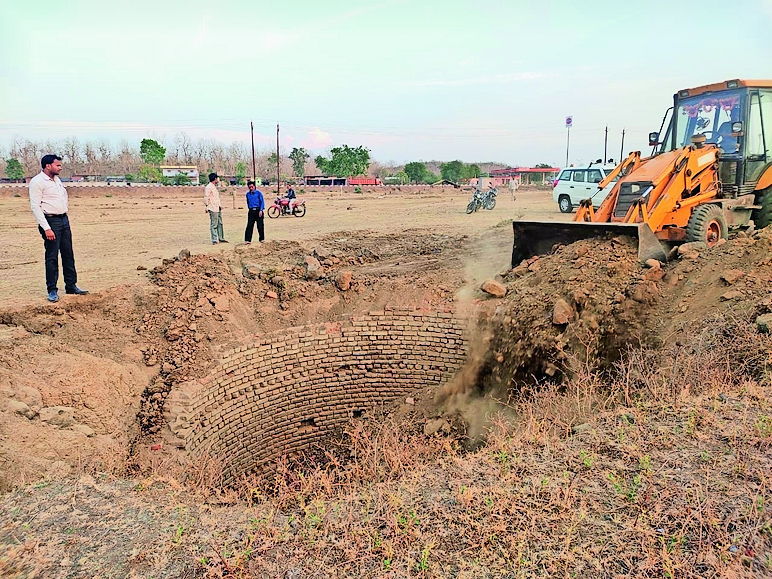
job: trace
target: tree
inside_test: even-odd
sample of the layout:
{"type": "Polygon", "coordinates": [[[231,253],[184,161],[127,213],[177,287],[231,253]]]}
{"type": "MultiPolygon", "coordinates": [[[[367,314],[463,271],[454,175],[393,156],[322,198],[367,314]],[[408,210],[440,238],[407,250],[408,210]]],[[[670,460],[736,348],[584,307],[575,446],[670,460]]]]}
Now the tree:
{"type": "Polygon", "coordinates": [[[293,169],[296,176],[302,179],[305,175],[305,164],[310,158],[310,154],[302,147],[300,148],[293,148],[289,156],[293,163],[293,169]]]}
{"type": "Polygon", "coordinates": [[[235,163],[234,172],[235,170],[235,176],[237,179],[239,185],[243,185],[245,180],[246,172],[246,167],[245,162],[239,161],[235,163]]]}
{"type": "Polygon", "coordinates": [[[411,180],[408,174],[404,171],[400,171],[394,174],[395,178],[399,179],[399,184],[401,185],[408,184],[411,180]]]}
{"type": "Polygon", "coordinates": [[[443,179],[456,183],[460,181],[463,177],[464,165],[459,159],[451,162],[441,164],[440,167],[441,175],[443,179]]]}
{"type": "Polygon", "coordinates": [[[370,164],[370,150],[361,146],[354,148],[344,145],[337,147],[330,150],[331,158],[327,159],[321,156],[316,156],[315,161],[316,165],[324,174],[333,176],[346,178],[357,175],[362,175],[366,174],[370,164]]]}
{"type": "Polygon", "coordinates": [[[7,178],[14,180],[24,180],[24,169],[20,161],[14,158],[9,158],[6,162],[6,170],[5,170],[7,178]]]}
{"type": "Polygon", "coordinates": [[[479,178],[481,173],[480,167],[475,164],[471,164],[466,166],[465,165],[464,178],[479,178]]]}
{"type": "Polygon", "coordinates": [[[425,163],[421,162],[411,162],[406,164],[403,170],[408,176],[410,182],[417,183],[427,183],[427,176],[431,175],[425,163]]]}
{"type": "Polygon", "coordinates": [[[172,179],[174,185],[190,185],[191,181],[190,177],[184,173],[178,172],[172,179]]]}
{"type": "Polygon", "coordinates": [[[152,139],[142,139],[140,146],[140,155],[143,162],[149,165],[159,165],[164,161],[166,153],[166,149],[156,141],[152,139]]]}
{"type": "Polygon", "coordinates": [[[137,173],[137,181],[141,182],[152,183],[156,183],[161,182],[162,176],[161,171],[157,167],[147,164],[140,167],[137,173]]]}

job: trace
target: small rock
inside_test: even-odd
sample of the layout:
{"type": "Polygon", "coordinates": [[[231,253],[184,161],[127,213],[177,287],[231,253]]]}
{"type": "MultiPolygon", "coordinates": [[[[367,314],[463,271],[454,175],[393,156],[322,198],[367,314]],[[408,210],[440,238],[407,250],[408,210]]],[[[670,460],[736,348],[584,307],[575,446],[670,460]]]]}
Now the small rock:
{"type": "Polygon", "coordinates": [[[144,271],[148,268],[142,265],[138,265],[136,269],[136,270],[140,271],[144,271]]]}
{"type": "Polygon", "coordinates": [[[26,403],[16,400],[12,399],[8,401],[8,411],[21,415],[30,420],[35,417],[37,413],[30,408],[26,403]]]}
{"type": "Polygon", "coordinates": [[[578,434],[589,430],[592,428],[592,424],[588,423],[584,423],[582,424],[576,425],[571,428],[572,435],[573,434],[578,434]]]}
{"type": "Polygon", "coordinates": [[[278,299],[278,295],[276,292],[272,291],[267,291],[266,294],[266,298],[273,299],[278,299]]]}
{"type": "Polygon", "coordinates": [[[305,278],[308,280],[316,280],[323,276],[323,272],[322,266],[317,259],[311,256],[306,256],[305,261],[305,278]]]}
{"type": "Polygon", "coordinates": [[[415,403],[415,401],[413,397],[408,397],[407,399],[406,397],[405,403],[409,405],[414,405],[415,403]]]}
{"type": "Polygon", "coordinates": [[[662,265],[660,261],[655,259],[647,259],[645,263],[646,267],[651,268],[657,269],[661,268],[662,265]]]}
{"type": "Polygon", "coordinates": [[[145,365],[149,367],[155,366],[156,365],[158,361],[156,356],[149,356],[145,361],[145,365]]]}
{"type": "Polygon", "coordinates": [[[691,259],[695,259],[699,256],[699,252],[707,249],[707,244],[703,242],[690,242],[682,244],[678,248],[678,253],[679,257],[684,258],[691,259]]]}
{"type": "Polygon", "coordinates": [[[187,249],[182,249],[179,253],[178,255],[178,259],[182,261],[188,259],[191,255],[189,250],[187,249]]]}
{"type": "Polygon", "coordinates": [[[317,247],[314,251],[314,257],[321,261],[325,261],[331,257],[331,252],[327,250],[322,247],[317,247]]]}
{"type": "Polygon", "coordinates": [[[757,317],[756,322],[757,330],[761,333],[772,333],[772,313],[768,313],[757,317]]]}
{"type": "Polygon", "coordinates": [[[736,299],[740,299],[744,297],[744,294],[740,291],[736,290],[732,290],[727,292],[720,296],[721,301],[728,301],[736,299]]]}
{"type": "Polygon", "coordinates": [[[350,289],[352,278],[352,273],[349,271],[341,271],[337,277],[335,282],[338,288],[342,291],[346,291],[350,289]]]}
{"type": "Polygon", "coordinates": [[[574,317],[575,313],[573,309],[564,299],[558,299],[553,309],[552,322],[555,325],[564,325],[569,323],[574,317]]]}
{"type": "Polygon", "coordinates": [[[14,397],[18,400],[25,403],[33,410],[37,411],[43,406],[41,393],[37,389],[32,387],[23,386],[18,388],[14,397]]]}
{"type": "Polygon", "coordinates": [[[73,431],[79,432],[90,438],[95,436],[96,432],[87,425],[79,424],[75,424],[71,427],[73,431]]]}
{"type": "Polygon", "coordinates": [[[181,338],[182,334],[182,330],[179,328],[171,328],[166,331],[165,336],[168,341],[175,341],[181,338]]]}
{"type": "Polygon", "coordinates": [[[648,281],[659,281],[664,278],[666,274],[665,271],[658,267],[652,268],[647,271],[644,276],[644,279],[648,281]]]}
{"type": "Polygon", "coordinates": [[[743,277],[745,276],[745,272],[740,270],[734,269],[723,272],[720,277],[727,285],[733,285],[743,277]]]}
{"type": "Polygon", "coordinates": [[[60,406],[53,407],[45,407],[40,410],[40,417],[41,421],[45,422],[65,428],[73,424],[74,420],[74,409],[70,407],[60,406]]]}
{"type": "Polygon", "coordinates": [[[495,297],[500,298],[504,297],[506,294],[506,287],[501,283],[492,279],[488,279],[481,284],[480,289],[484,292],[495,297]]]}
{"type": "Polygon", "coordinates": [[[164,374],[168,374],[174,371],[175,367],[170,363],[166,362],[162,364],[162,371],[164,374]]]}
{"type": "Polygon", "coordinates": [[[446,427],[446,421],[441,418],[436,419],[428,421],[424,427],[424,434],[430,437],[446,427]]]}

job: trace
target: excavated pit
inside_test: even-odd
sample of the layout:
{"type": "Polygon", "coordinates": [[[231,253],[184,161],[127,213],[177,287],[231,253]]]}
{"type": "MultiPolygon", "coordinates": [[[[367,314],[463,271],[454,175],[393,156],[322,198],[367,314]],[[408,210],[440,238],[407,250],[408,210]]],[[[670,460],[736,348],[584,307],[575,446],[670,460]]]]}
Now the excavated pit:
{"type": "Polygon", "coordinates": [[[275,460],[310,450],[341,430],[347,422],[429,386],[437,386],[447,381],[463,363],[467,347],[465,324],[451,313],[404,309],[373,312],[341,321],[282,330],[263,336],[260,340],[234,350],[205,378],[175,385],[167,396],[165,418],[173,433],[183,441],[188,452],[197,459],[206,455],[220,458],[224,464],[223,478],[226,485],[245,473],[270,471],[275,460]]]}

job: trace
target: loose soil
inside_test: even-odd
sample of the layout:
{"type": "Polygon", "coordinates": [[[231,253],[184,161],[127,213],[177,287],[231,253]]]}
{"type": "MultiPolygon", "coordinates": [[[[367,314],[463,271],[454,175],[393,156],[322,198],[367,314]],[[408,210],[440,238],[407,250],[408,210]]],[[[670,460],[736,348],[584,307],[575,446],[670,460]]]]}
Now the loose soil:
{"type": "Polygon", "coordinates": [[[741,234],[721,245],[653,269],[639,265],[631,239],[587,239],[509,269],[513,218],[562,220],[547,191],[521,190],[513,202],[503,195],[496,210],[464,215],[468,194],[450,190],[309,193],[307,217],[266,220],[268,242],[237,245],[245,218],[238,209],[225,211],[227,246],[208,244],[208,224],[197,192],[148,190],[117,194],[91,189],[72,194],[73,226],[81,284],[94,293],[43,302],[41,246],[24,199],[0,192],[0,268],[0,483],[6,493],[0,502],[0,571],[10,577],[401,576],[766,576],[772,567],[770,374],[772,343],[755,320],[772,312],[772,230],[741,234]],[[286,465],[279,480],[245,480],[239,489],[217,489],[217,460],[192,466],[171,442],[163,420],[164,400],[174,384],[206,375],[224,352],[267,332],[392,306],[454,311],[475,321],[468,364],[440,391],[418,388],[411,400],[400,400],[382,416],[355,421],[340,440],[310,456],[304,465],[286,465]],[[507,295],[496,299],[479,289],[490,278],[503,284],[507,295]],[[311,256],[320,262],[319,277],[308,275],[304,263],[311,256]],[[41,419],[54,406],[74,410],[51,418],[41,419]],[[350,273],[351,287],[339,282],[350,273]]]}

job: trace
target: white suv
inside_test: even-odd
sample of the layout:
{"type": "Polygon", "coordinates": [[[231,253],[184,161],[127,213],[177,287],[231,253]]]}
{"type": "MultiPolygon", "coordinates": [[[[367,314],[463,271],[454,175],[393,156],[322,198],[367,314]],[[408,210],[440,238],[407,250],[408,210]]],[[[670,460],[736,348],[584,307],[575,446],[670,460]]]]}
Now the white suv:
{"type": "Polygon", "coordinates": [[[608,185],[605,189],[596,193],[600,181],[612,172],[615,166],[603,166],[599,165],[585,168],[567,168],[562,171],[553,186],[553,198],[562,213],[570,213],[577,207],[582,200],[592,197],[594,207],[598,208],[612,188],[614,183],[608,185]]]}

